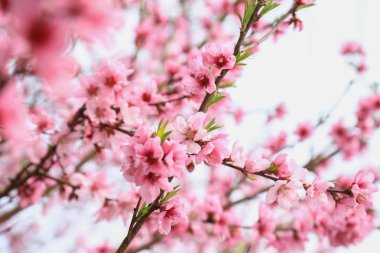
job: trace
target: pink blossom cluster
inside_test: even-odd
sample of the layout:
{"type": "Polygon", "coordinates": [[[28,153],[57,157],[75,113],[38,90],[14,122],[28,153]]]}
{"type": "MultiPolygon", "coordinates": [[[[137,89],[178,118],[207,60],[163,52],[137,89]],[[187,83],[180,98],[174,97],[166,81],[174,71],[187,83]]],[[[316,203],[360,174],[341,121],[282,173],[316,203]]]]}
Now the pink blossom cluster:
{"type": "Polygon", "coordinates": [[[331,131],[331,135],[334,142],[343,152],[346,158],[351,158],[359,154],[368,147],[368,139],[373,135],[374,131],[379,125],[379,103],[380,99],[377,94],[363,98],[359,101],[358,108],[356,112],[356,122],[355,126],[351,128],[345,125],[343,121],[340,121],[333,125],[331,131]]]}
{"type": "Polygon", "coordinates": [[[160,190],[167,191],[171,191],[172,189],[168,178],[181,178],[181,177],[186,169],[186,162],[187,160],[185,146],[175,141],[167,140],[162,141],[159,136],[154,136],[154,134],[145,128],[139,128],[127,144],[122,148],[125,155],[125,159],[122,169],[124,177],[127,181],[135,184],[140,187],[139,191],[144,201],[150,203],[159,195],[160,190]]]}
{"type": "Polygon", "coordinates": [[[215,80],[220,74],[222,70],[228,69],[228,70],[233,68],[235,64],[236,60],[234,55],[232,54],[232,50],[225,46],[221,44],[210,44],[205,46],[205,50],[201,55],[195,52],[193,57],[189,59],[189,67],[188,72],[183,78],[183,85],[185,90],[192,94],[198,94],[204,92],[211,93],[216,90],[215,80]]]}
{"type": "Polygon", "coordinates": [[[355,42],[348,42],[342,46],[341,53],[342,55],[347,57],[351,65],[355,68],[358,73],[363,73],[367,71],[368,67],[366,63],[366,54],[364,50],[361,45],[355,42]]]}

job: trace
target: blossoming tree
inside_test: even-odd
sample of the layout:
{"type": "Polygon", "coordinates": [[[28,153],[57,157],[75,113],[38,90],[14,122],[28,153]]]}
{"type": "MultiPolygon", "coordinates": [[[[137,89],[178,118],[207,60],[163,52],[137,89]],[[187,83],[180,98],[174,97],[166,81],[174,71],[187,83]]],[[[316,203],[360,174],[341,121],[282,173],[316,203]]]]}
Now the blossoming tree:
{"type": "MultiPolygon", "coordinates": [[[[376,86],[371,86],[367,96],[359,99],[354,123],[350,126],[343,121],[329,122],[333,109],[314,121],[301,121],[293,132],[272,133],[263,144],[255,143],[255,148],[242,147],[237,140],[230,140],[223,122],[232,117],[239,124],[245,111],[235,105],[236,98],[229,95],[230,88],[234,87],[248,58],[254,58],[261,44],[272,37],[276,40],[290,29],[304,29],[297,13],[315,4],[313,0],[241,0],[171,1],[169,8],[168,1],[138,0],[0,0],[0,172],[0,221],[1,241],[10,252],[29,252],[48,243],[53,244],[56,237],[68,237],[72,244],[68,252],[139,252],[145,250],[157,252],[295,252],[304,250],[311,237],[318,238],[318,250],[331,250],[338,246],[348,246],[360,242],[376,227],[375,212],[371,202],[379,175],[374,167],[358,168],[356,173],[348,175],[334,166],[336,160],[353,160],[367,152],[373,134],[380,125],[380,96],[376,86]],[[95,246],[88,243],[91,233],[76,237],[70,233],[70,227],[83,218],[83,211],[96,207],[94,222],[88,225],[95,234],[100,223],[107,222],[114,236],[122,239],[116,243],[100,240],[95,246]],[[307,163],[302,164],[290,158],[287,151],[312,137],[324,124],[331,128],[326,148],[310,155],[307,163]],[[112,48],[117,33],[129,27],[134,40],[123,53],[104,59],[95,58],[97,48],[112,48]],[[37,237],[42,225],[27,212],[32,208],[46,215],[55,207],[65,211],[56,224],[46,224],[55,236],[37,237]],[[81,64],[80,49],[89,53],[93,68],[86,69],[81,64]],[[335,178],[327,177],[330,170],[342,173],[335,178]],[[255,211],[259,213],[256,221],[249,218],[255,211]],[[123,222],[122,230],[115,228],[123,222]],[[66,216],[76,218],[67,221],[66,216]]],[[[351,42],[344,45],[341,53],[359,76],[366,73],[365,53],[361,45],[351,42]]],[[[286,116],[286,105],[280,104],[267,115],[266,127],[286,116]]]]}

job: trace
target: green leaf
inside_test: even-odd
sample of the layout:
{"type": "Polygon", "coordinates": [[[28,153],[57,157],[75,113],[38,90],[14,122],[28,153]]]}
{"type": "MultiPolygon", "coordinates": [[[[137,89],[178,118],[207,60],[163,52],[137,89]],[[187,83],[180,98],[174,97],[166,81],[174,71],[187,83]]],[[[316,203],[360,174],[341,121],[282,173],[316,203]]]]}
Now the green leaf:
{"type": "Polygon", "coordinates": [[[208,106],[210,106],[216,103],[220,100],[226,97],[220,93],[218,91],[216,92],[215,92],[213,96],[208,103],[208,106]]]}
{"type": "Polygon", "coordinates": [[[162,199],[161,203],[165,203],[175,196],[177,195],[177,194],[180,190],[179,185],[175,187],[174,186],[173,191],[167,193],[163,199],[162,199]]]}
{"type": "Polygon", "coordinates": [[[206,126],[205,129],[207,129],[211,127],[215,124],[216,120],[215,116],[206,126]]]}
{"type": "Polygon", "coordinates": [[[162,144],[169,136],[172,132],[173,131],[170,131],[166,132],[166,128],[169,122],[169,121],[164,122],[163,120],[160,120],[157,130],[156,134],[154,135],[160,137],[161,141],[162,144]]]}
{"type": "Polygon", "coordinates": [[[272,10],[279,6],[279,4],[277,3],[271,3],[274,1],[270,0],[269,0],[265,6],[262,10],[260,14],[260,16],[263,16],[272,10]]]}
{"type": "Polygon", "coordinates": [[[247,178],[253,181],[257,179],[251,175],[250,176],[248,173],[247,178]]]}
{"type": "Polygon", "coordinates": [[[297,11],[307,8],[317,5],[314,3],[312,4],[304,5],[300,5],[297,9],[297,11]]]}
{"type": "Polygon", "coordinates": [[[229,82],[231,83],[226,83],[219,86],[218,87],[219,89],[223,89],[227,88],[236,87],[236,86],[234,82],[229,82]]]}
{"type": "Polygon", "coordinates": [[[145,202],[144,202],[138,213],[138,217],[142,217],[144,215],[148,212],[149,208],[145,202]]]}
{"type": "Polygon", "coordinates": [[[270,173],[275,173],[280,166],[281,165],[274,165],[272,164],[266,171],[270,173]]]}
{"type": "Polygon", "coordinates": [[[249,57],[254,53],[248,50],[245,51],[241,51],[236,58],[236,63],[239,63],[243,61],[249,57]]]}
{"type": "Polygon", "coordinates": [[[244,29],[247,25],[254,11],[254,9],[256,5],[256,0],[247,0],[245,6],[244,14],[243,17],[242,22],[242,26],[244,29]]]}
{"type": "Polygon", "coordinates": [[[206,125],[205,129],[209,132],[213,131],[222,127],[222,126],[216,124],[216,119],[214,118],[206,125]]]}
{"type": "Polygon", "coordinates": [[[165,133],[164,133],[161,138],[161,142],[164,142],[169,136],[172,132],[173,131],[169,131],[165,133]]]}

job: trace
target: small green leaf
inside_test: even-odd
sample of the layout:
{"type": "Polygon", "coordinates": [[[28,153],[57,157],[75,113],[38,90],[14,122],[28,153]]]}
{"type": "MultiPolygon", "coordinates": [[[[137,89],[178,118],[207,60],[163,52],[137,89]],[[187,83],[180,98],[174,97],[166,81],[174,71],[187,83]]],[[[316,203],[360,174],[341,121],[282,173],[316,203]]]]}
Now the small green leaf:
{"type": "Polygon", "coordinates": [[[169,121],[164,122],[163,120],[160,120],[157,130],[156,134],[154,135],[160,137],[161,141],[162,144],[167,138],[168,138],[172,131],[170,131],[166,132],[167,124],[168,126],[169,121]]]}
{"type": "Polygon", "coordinates": [[[216,124],[216,119],[214,118],[206,125],[205,129],[209,132],[213,131],[222,127],[222,126],[216,124]]]}
{"type": "Polygon", "coordinates": [[[243,17],[242,22],[242,26],[244,29],[247,25],[254,11],[256,4],[256,0],[247,0],[245,6],[244,14],[243,17]]]}
{"type": "Polygon", "coordinates": [[[226,97],[220,93],[218,91],[216,92],[215,92],[213,96],[210,100],[208,104],[208,106],[210,106],[216,103],[220,100],[226,97]]]}
{"type": "Polygon", "coordinates": [[[218,88],[223,89],[227,88],[236,87],[235,83],[233,82],[229,82],[231,83],[226,83],[219,86],[218,87],[218,88]]]}
{"type": "Polygon", "coordinates": [[[266,171],[270,173],[275,173],[280,166],[281,165],[276,165],[272,164],[266,171]]]}
{"type": "Polygon", "coordinates": [[[297,9],[297,11],[307,8],[317,5],[314,3],[312,4],[304,5],[300,5],[297,9]]]}
{"type": "Polygon", "coordinates": [[[163,143],[169,136],[172,132],[173,131],[169,131],[165,133],[164,133],[161,138],[161,142],[163,143]]]}
{"type": "Polygon", "coordinates": [[[249,57],[254,53],[248,50],[247,50],[245,51],[240,52],[236,58],[236,63],[239,63],[243,61],[249,57]]]}
{"type": "Polygon", "coordinates": [[[177,195],[177,194],[180,190],[179,185],[175,187],[174,186],[173,191],[167,193],[163,199],[162,199],[161,203],[165,203],[175,196],[177,195]]]}
{"type": "Polygon", "coordinates": [[[211,127],[211,126],[215,124],[216,120],[216,118],[214,118],[206,125],[205,129],[207,129],[211,127]]]}
{"type": "Polygon", "coordinates": [[[145,202],[144,202],[138,213],[138,217],[142,217],[144,215],[148,212],[149,208],[145,202]]]}
{"type": "Polygon", "coordinates": [[[249,179],[253,181],[256,180],[254,176],[253,178],[253,176],[248,174],[247,177],[249,179]]]}
{"type": "Polygon", "coordinates": [[[279,4],[277,3],[271,3],[274,1],[270,0],[269,0],[265,7],[262,10],[260,14],[260,16],[263,16],[272,10],[279,6],[279,4]]]}

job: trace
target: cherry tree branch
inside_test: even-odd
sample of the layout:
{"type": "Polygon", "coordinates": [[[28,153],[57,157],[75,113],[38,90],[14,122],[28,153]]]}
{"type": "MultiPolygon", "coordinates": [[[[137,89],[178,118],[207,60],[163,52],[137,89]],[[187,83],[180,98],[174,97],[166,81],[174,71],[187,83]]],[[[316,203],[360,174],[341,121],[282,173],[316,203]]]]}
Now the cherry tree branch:
{"type": "Polygon", "coordinates": [[[17,188],[23,184],[31,177],[36,174],[39,170],[44,168],[45,165],[56,153],[58,145],[66,136],[73,132],[76,125],[79,124],[85,110],[85,105],[81,106],[73,117],[71,121],[67,124],[69,128],[68,132],[59,139],[56,144],[50,146],[47,152],[43,158],[41,158],[40,162],[36,165],[30,162],[26,164],[16,176],[12,179],[10,179],[10,184],[4,190],[0,192],[0,199],[4,197],[9,195],[11,191],[17,188]],[[30,167],[34,167],[33,170],[24,176],[24,173],[26,173],[30,167]]]}
{"type": "Polygon", "coordinates": [[[117,253],[124,253],[127,249],[132,241],[143,225],[153,212],[159,209],[161,205],[160,201],[165,191],[161,190],[159,195],[158,196],[153,202],[153,203],[149,205],[147,212],[140,217],[137,215],[141,200],[141,196],[138,202],[134,210],[134,211],[129,229],[127,235],[124,239],[119,247],[116,252],[117,253]]]}
{"type": "MultiPolygon", "coordinates": [[[[261,1],[259,1],[255,7],[253,12],[249,19],[248,23],[244,28],[242,24],[242,26],[240,30],[240,34],[236,44],[234,48],[234,53],[232,54],[236,57],[239,53],[241,47],[247,34],[253,23],[259,19],[260,17],[259,12],[261,8],[266,4],[261,1]]],[[[207,93],[202,102],[200,107],[198,111],[201,112],[207,112],[209,102],[214,95],[216,91],[215,91],[211,93],[207,93]]],[[[217,88],[221,82],[226,75],[229,71],[228,69],[223,69],[219,76],[215,79],[215,84],[217,88]]]]}

